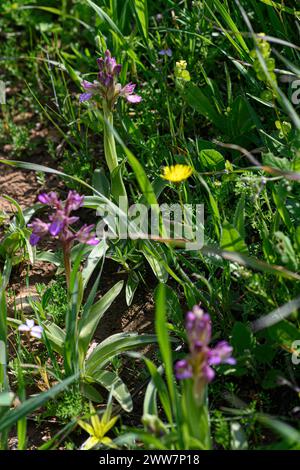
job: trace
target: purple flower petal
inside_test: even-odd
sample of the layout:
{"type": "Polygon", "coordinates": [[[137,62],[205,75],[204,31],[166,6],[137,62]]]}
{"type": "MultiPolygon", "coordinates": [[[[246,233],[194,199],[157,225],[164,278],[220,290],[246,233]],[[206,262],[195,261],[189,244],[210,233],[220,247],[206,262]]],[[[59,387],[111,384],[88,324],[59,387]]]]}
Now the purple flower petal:
{"type": "Polygon", "coordinates": [[[30,329],[33,328],[35,323],[34,320],[30,319],[27,319],[26,322],[26,324],[30,329]]]}
{"type": "Polygon", "coordinates": [[[130,82],[121,89],[121,95],[125,96],[129,94],[132,94],[135,89],[136,85],[137,84],[133,84],[130,82]]]}
{"type": "Polygon", "coordinates": [[[26,332],[30,331],[30,329],[26,324],[22,324],[18,326],[18,330],[20,331],[24,331],[26,332]]]}
{"type": "Polygon", "coordinates": [[[96,239],[94,235],[90,233],[93,230],[94,226],[95,225],[88,225],[90,226],[84,225],[77,233],[75,237],[79,242],[89,245],[97,245],[99,242],[100,241],[96,239]]]}
{"type": "Polygon", "coordinates": [[[127,101],[131,103],[138,103],[142,101],[142,100],[141,96],[134,94],[126,96],[127,101]]]}
{"type": "Polygon", "coordinates": [[[85,197],[80,195],[75,191],[69,191],[66,203],[66,205],[69,211],[71,211],[78,210],[83,204],[84,198],[85,197]]]}
{"type": "Polygon", "coordinates": [[[38,199],[41,203],[49,205],[55,207],[61,207],[61,203],[56,192],[52,191],[47,194],[48,193],[41,193],[38,197],[38,199]]]}
{"type": "Polygon", "coordinates": [[[168,49],[163,49],[158,52],[159,55],[171,57],[172,55],[172,51],[169,47],[168,49]]]}
{"type": "Polygon", "coordinates": [[[81,102],[87,101],[94,95],[91,93],[84,93],[80,95],[79,100],[81,102]]]}
{"type": "Polygon", "coordinates": [[[39,195],[38,196],[39,203],[40,202],[44,204],[48,204],[49,202],[49,198],[48,194],[44,193],[42,193],[39,195]]]}
{"type": "Polygon", "coordinates": [[[95,89],[95,84],[90,82],[86,80],[83,80],[83,82],[81,84],[84,89],[88,91],[89,90],[95,89]]]}
{"type": "Polygon", "coordinates": [[[104,59],[101,57],[97,59],[97,63],[100,71],[103,71],[104,70],[105,62],[104,64],[104,59]]]}
{"type": "Polygon", "coordinates": [[[63,227],[63,222],[60,220],[54,219],[49,228],[49,233],[53,236],[57,236],[59,234],[63,227]]]}
{"type": "Polygon", "coordinates": [[[203,376],[205,380],[207,383],[211,382],[214,378],[215,377],[215,373],[213,369],[208,365],[205,364],[202,369],[203,376]]]}
{"type": "Polygon", "coordinates": [[[91,245],[93,246],[99,244],[99,240],[97,238],[93,237],[91,238],[87,241],[85,242],[87,245],[91,245]]]}
{"type": "Polygon", "coordinates": [[[42,327],[37,325],[38,326],[33,326],[31,329],[31,333],[30,331],[31,336],[36,338],[41,339],[42,335],[43,329],[42,327]]]}
{"type": "Polygon", "coordinates": [[[122,69],[122,65],[120,64],[116,64],[116,65],[113,70],[113,74],[115,75],[119,75],[122,69]]]}
{"type": "Polygon", "coordinates": [[[32,246],[36,246],[40,240],[41,238],[41,237],[33,233],[30,236],[29,241],[31,245],[32,246]]]}
{"type": "Polygon", "coordinates": [[[235,359],[231,357],[231,356],[233,349],[226,341],[220,341],[216,346],[216,347],[211,349],[209,353],[209,364],[212,365],[217,365],[223,363],[233,364],[235,363],[235,359]]]}
{"type": "Polygon", "coordinates": [[[180,380],[191,378],[192,378],[193,374],[192,368],[191,367],[187,360],[184,359],[179,361],[175,364],[175,374],[177,379],[180,380]]]}

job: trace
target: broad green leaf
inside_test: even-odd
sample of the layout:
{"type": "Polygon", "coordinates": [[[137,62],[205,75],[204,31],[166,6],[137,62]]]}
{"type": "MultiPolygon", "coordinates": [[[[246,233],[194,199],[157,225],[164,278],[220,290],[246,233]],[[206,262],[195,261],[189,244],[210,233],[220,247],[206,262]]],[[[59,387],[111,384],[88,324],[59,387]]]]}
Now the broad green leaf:
{"type": "Polygon", "coordinates": [[[95,170],[93,174],[93,178],[92,183],[94,188],[99,192],[107,197],[109,197],[110,193],[110,185],[109,181],[106,176],[103,168],[95,169],[95,170]]]}
{"type": "Polygon", "coordinates": [[[54,252],[46,251],[40,251],[35,257],[37,261],[44,261],[53,264],[58,267],[61,265],[62,261],[62,257],[60,253],[58,252],[52,253],[54,252]]]}
{"type": "MultiPolygon", "coordinates": [[[[158,393],[162,407],[170,424],[172,424],[173,420],[172,415],[172,408],[169,395],[168,390],[164,381],[161,376],[163,369],[161,370],[158,369],[153,362],[146,358],[144,358],[146,364],[150,373],[151,377],[151,381],[155,388],[155,395],[152,390],[151,394],[154,400],[157,392],[158,393]]],[[[146,408],[150,405],[149,401],[144,402],[144,414],[149,414],[149,411],[155,409],[155,405],[156,404],[152,403],[150,409],[146,408]]],[[[150,388],[147,393],[150,394],[150,388]]],[[[149,394],[147,398],[149,399],[149,394]]]]}
{"type": "Polygon", "coordinates": [[[292,323],[288,321],[284,320],[280,322],[271,326],[266,330],[266,334],[274,341],[287,351],[293,352],[292,347],[293,342],[299,340],[299,329],[292,323]]]}
{"type": "Polygon", "coordinates": [[[163,250],[159,245],[153,246],[144,243],[142,247],[142,251],[150,266],[153,272],[159,281],[163,283],[167,281],[168,277],[168,273],[161,262],[162,258],[166,263],[166,258],[165,254],[163,250]]]}
{"type": "Polygon", "coordinates": [[[245,230],[245,194],[242,194],[240,198],[236,207],[233,222],[233,224],[235,228],[244,240],[246,235],[245,230]]]}
{"type": "Polygon", "coordinates": [[[131,271],[128,277],[128,279],[126,285],[126,290],[125,288],[126,294],[125,292],[126,298],[126,302],[129,307],[131,304],[135,293],[140,281],[140,279],[136,272],[135,271],[131,271]]]}
{"type": "Polygon", "coordinates": [[[298,443],[300,442],[300,432],[295,428],[284,422],[270,416],[262,414],[257,414],[257,418],[260,423],[268,427],[273,430],[282,437],[288,441],[298,443]]]}
{"type": "Polygon", "coordinates": [[[166,308],[167,318],[172,322],[176,322],[180,325],[183,320],[183,316],[178,295],[170,286],[166,285],[165,287],[166,291],[166,308]]]}
{"type": "Polygon", "coordinates": [[[80,320],[79,325],[79,342],[78,346],[82,351],[86,351],[91,340],[101,319],[104,314],[109,308],[121,291],[123,287],[124,281],[119,281],[98,301],[92,306],[87,314],[80,320]]]}
{"type": "Polygon", "coordinates": [[[123,43],[125,39],[122,33],[118,27],[106,12],[99,6],[92,1],[90,0],[86,0],[87,2],[94,10],[101,19],[102,20],[107,23],[110,28],[118,37],[123,43]]]}
{"type": "Polygon", "coordinates": [[[229,115],[228,124],[230,127],[228,130],[230,136],[236,138],[246,133],[252,131],[250,130],[256,126],[253,120],[252,115],[250,111],[250,105],[244,97],[239,96],[234,100],[231,111],[229,115]]]}
{"type": "Polygon", "coordinates": [[[166,307],[166,293],[163,284],[159,284],[158,288],[156,290],[156,305],[155,324],[155,328],[159,345],[160,351],[162,358],[165,370],[166,379],[168,387],[169,392],[173,406],[175,405],[175,388],[173,370],[173,363],[172,354],[169,337],[167,326],[166,307]]]}
{"type": "Polygon", "coordinates": [[[189,82],[185,87],[184,92],[184,96],[188,104],[194,109],[202,115],[213,122],[219,129],[223,129],[224,125],[224,118],[218,113],[213,105],[213,100],[206,95],[204,91],[193,84],[189,82]]]}
{"type": "Polygon", "coordinates": [[[224,223],[222,229],[221,241],[220,244],[221,248],[227,251],[233,251],[243,253],[248,253],[248,249],[246,244],[238,231],[229,223],[224,223]]]}
{"type": "Polygon", "coordinates": [[[220,170],[224,169],[225,165],[225,160],[221,153],[213,149],[205,149],[200,151],[200,163],[203,170],[206,171],[220,170]]]}
{"type": "Polygon", "coordinates": [[[96,403],[103,403],[104,399],[104,398],[99,392],[92,384],[83,381],[82,380],[80,385],[82,394],[89,400],[96,403]]]}
{"type": "Polygon", "coordinates": [[[0,407],[10,407],[13,401],[15,396],[13,392],[1,392],[0,395],[0,407]]]}
{"type": "Polygon", "coordinates": [[[273,153],[269,152],[262,155],[262,159],[263,165],[268,166],[273,168],[277,168],[280,170],[287,171],[291,170],[291,163],[287,158],[283,157],[275,157],[273,153]]]}
{"type": "Polygon", "coordinates": [[[86,374],[91,377],[95,371],[103,369],[106,364],[110,362],[112,358],[126,351],[134,349],[157,341],[156,335],[140,335],[136,333],[127,333],[119,333],[112,335],[97,346],[86,361],[86,374]]]}
{"type": "Polygon", "coordinates": [[[112,393],[112,396],[115,398],[125,411],[131,412],[133,408],[133,404],[130,392],[129,392],[127,387],[120,377],[116,373],[111,371],[102,370],[98,371],[98,370],[93,373],[93,375],[88,378],[98,383],[112,393]]]}
{"type": "Polygon", "coordinates": [[[253,342],[252,334],[250,329],[248,326],[241,322],[235,322],[231,334],[232,336],[231,343],[234,349],[235,353],[239,354],[239,355],[243,354],[245,350],[250,349],[251,349],[253,342]]]}
{"type": "Polygon", "coordinates": [[[65,331],[60,328],[59,326],[54,323],[47,322],[43,322],[43,326],[47,335],[47,338],[52,346],[54,350],[60,354],[64,354],[63,353],[66,337],[65,331]]]}
{"type": "Polygon", "coordinates": [[[86,287],[89,280],[94,271],[98,264],[105,254],[107,248],[107,244],[104,238],[99,244],[95,246],[88,256],[84,267],[82,271],[83,285],[84,289],[86,287]]]}
{"type": "Polygon", "coordinates": [[[286,265],[288,269],[296,271],[298,268],[298,264],[296,255],[294,249],[290,240],[288,236],[281,232],[278,231],[274,233],[275,241],[275,247],[281,259],[282,264],[286,265]]]}
{"type": "Polygon", "coordinates": [[[112,171],[111,176],[111,193],[116,204],[118,205],[119,203],[120,198],[124,198],[124,201],[127,201],[127,194],[122,175],[123,169],[123,164],[119,165],[112,171]]]}

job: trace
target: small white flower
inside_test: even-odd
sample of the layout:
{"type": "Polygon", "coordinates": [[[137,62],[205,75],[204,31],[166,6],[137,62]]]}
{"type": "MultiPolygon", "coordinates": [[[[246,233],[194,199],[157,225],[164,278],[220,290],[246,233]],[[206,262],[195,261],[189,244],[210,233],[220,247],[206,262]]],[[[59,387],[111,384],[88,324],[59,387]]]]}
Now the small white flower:
{"type": "Polygon", "coordinates": [[[24,332],[29,332],[32,337],[36,338],[41,339],[43,330],[44,329],[40,326],[35,324],[34,320],[27,319],[25,323],[20,325],[18,328],[19,331],[24,332]]]}

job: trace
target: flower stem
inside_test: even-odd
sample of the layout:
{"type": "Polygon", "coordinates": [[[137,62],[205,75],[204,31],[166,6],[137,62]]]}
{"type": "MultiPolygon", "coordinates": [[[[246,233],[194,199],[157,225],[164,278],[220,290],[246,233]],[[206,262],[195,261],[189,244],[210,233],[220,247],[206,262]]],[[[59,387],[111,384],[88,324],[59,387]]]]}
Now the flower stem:
{"type": "Polygon", "coordinates": [[[69,289],[70,285],[71,269],[70,248],[65,244],[63,244],[63,254],[65,271],[66,281],[68,289],[69,289]]]}
{"type": "Polygon", "coordinates": [[[115,139],[112,131],[110,130],[113,125],[113,115],[112,111],[108,108],[106,103],[103,104],[104,122],[104,151],[106,160],[110,173],[112,173],[114,169],[118,166],[118,162],[116,150],[115,139]]]}

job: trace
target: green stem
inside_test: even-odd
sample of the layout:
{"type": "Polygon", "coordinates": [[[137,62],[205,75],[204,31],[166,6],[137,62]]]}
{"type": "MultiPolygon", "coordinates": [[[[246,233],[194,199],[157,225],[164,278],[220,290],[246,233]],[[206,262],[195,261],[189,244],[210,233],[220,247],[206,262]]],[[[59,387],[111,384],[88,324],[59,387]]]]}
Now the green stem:
{"type": "Polygon", "coordinates": [[[115,139],[111,129],[113,125],[113,115],[112,111],[108,109],[106,103],[103,104],[104,122],[104,151],[106,160],[110,173],[112,173],[114,169],[118,166],[118,161],[116,149],[115,139]]]}
{"type": "Polygon", "coordinates": [[[64,246],[63,247],[63,255],[65,271],[66,281],[68,289],[69,289],[70,285],[71,269],[70,251],[68,247],[66,245],[64,246]]]}

